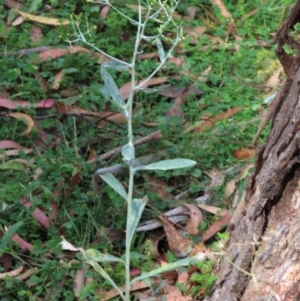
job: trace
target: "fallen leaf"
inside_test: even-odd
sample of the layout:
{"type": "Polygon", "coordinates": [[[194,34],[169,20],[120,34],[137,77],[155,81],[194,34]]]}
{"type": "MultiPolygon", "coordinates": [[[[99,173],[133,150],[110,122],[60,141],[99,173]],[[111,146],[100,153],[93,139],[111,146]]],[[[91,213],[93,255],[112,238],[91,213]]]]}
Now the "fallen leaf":
{"type": "Polygon", "coordinates": [[[61,236],[59,237],[63,240],[58,244],[60,245],[62,250],[73,251],[79,251],[79,249],[75,247],[74,246],[74,245],[67,241],[64,237],[65,236],[61,236]]]}
{"type": "Polygon", "coordinates": [[[204,242],[211,238],[225,226],[228,224],[232,216],[233,215],[229,212],[231,211],[226,211],[226,214],[223,215],[220,220],[217,221],[211,225],[204,235],[203,234],[202,241],[204,242]]]}
{"type": "Polygon", "coordinates": [[[26,125],[27,123],[27,128],[24,132],[23,135],[30,133],[34,126],[34,122],[32,118],[28,115],[23,113],[9,113],[8,115],[11,117],[13,117],[20,120],[25,121],[26,125]]]}
{"type": "Polygon", "coordinates": [[[68,105],[64,104],[60,102],[56,102],[55,106],[57,110],[59,113],[72,114],[76,114],[85,116],[96,117],[100,119],[101,119],[101,123],[107,123],[108,121],[121,122],[127,122],[127,120],[124,116],[124,115],[120,113],[108,112],[104,112],[100,113],[78,108],[68,105]]]}
{"type": "Polygon", "coordinates": [[[202,223],[203,219],[203,216],[201,212],[197,206],[192,204],[182,204],[189,209],[190,215],[188,222],[184,228],[188,233],[195,236],[200,234],[198,227],[202,223]]]}
{"type": "Polygon", "coordinates": [[[31,27],[30,39],[33,44],[38,44],[38,42],[42,41],[43,37],[43,34],[41,28],[38,24],[34,23],[36,24],[33,24],[32,29],[31,27]]]}
{"type": "MultiPolygon", "coordinates": [[[[206,211],[215,215],[217,215],[217,214],[221,216],[224,215],[224,212],[222,212],[222,209],[218,207],[208,205],[204,204],[198,204],[197,206],[202,209],[206,211]]],[[[226,211],[225,212],[226,214],[226,211]]]]}
{"type": "MultiPolygon", "coordinates": [[[[40,209],[36,207],[33,211],[32,214],[33,217],[42,225],[46,228],[49,228],[51,224],[50,218],[40,209]]],[[[22,205],[28,209],[32,206],[31,202],[27,201],[23,199],[21,199],[20,202],[22,205]]]]}
{"type": "Polygon", "coordinates": [[[161,199],[165,201],[170,200],[173,198],[169,191],[168,190],[168,185],[162,180],[158,178],[153,177],[149,175],[146,175],[146,182],[150,185],[150,189],[151,191],[155,191],[161,199]]]}
{"type": "Polygon", "coordinates": [[[234,20],[232,16],[229,12],[224,4],[221,0],[212,0],[210,1],[220,9],[221,13],[225,18],[229,20],[228,29],[233,33],[236,35],[237,35],[237,28],[234,20]]]}
{"type": "Polygon", "coordinates": [[[235,180],[231,180],[226,184],[225,193],[225,198],[227,198],[232,195],[232,194],[235,190],[236,186],[235,184],[235,180]]]}
{"type": "Polygon", "coordinates": [[[103,20],[106,19],[106,15],[107,16],[109,11],[110,11],[111,6],[109,5],[104,5],[101,10],[99,15],[103,20]]]}
{"type": "Polygon", "coordinates": [[[24,18],[21,16],[19,16],[10,24],[14,27],[21,25],[24,21],[24,18]]]}
{"type": "Polygon", "coordinates": [[[175,100],[173,104],[172,108],[167,111],[166,116],[167,117],[181,116],[182,114],[181,110],[180,109],[181,105],[185,102],[186,98],[189,94],[189,91],[187,87],[175,100]]]}
{"type": "Polygon", "coordinates": [[[161,221],[163,225],[163,227],[166,233],[167,239],[171,252],[172,252],[178,257],[184,257],[188,255],[192,249],[191,244],[192,246],[192,241],[182,237],[177,231],[174,226],[174,225],[170,223],[167,219],[162,216],[158,216],[161,221]]]}
{"type": "Polygon", "coordinates": [[[50,88],[50,86],[46,80],[44,79],[40,73],[41,72],[36,71],[34,74],[34,75],[36,79],[39,83],[44,92],[48,92],[50,88]]]}
{"type": "Polygon", "coordinates": [[[4,107],[8,109],[27,108],[50,108],[54,105],[55,101],[54,99],[49,99],[39,101],[41,102],[35,103],[30,103],[26,101],[18,100],[10,100],[6,98],[0,98],[0,107],[4,107]]]}
{"type": "Polygon", "coordinates": [[[52,85],[52,89],[54,90],[58,90],[60,88],[60,84],[65,74],[64,70],[61,70],[61,71],[57,73],[54,77],[54,80],[52,85]]]}
{"type": "MultiPolygon", "coordinates": [[[[168,80],[168,77],[161,77],[157,78],[152,78],[143,85],[142,84],[141,90],[146,88],[150,86],[162,84],[168,80]]],[[[124,100],[126,100],[128,99],[131,88],[131,82],[127,82],[129,83],[124,84],[119,90],[120,95],[122,96],[124,100]]],[[[138,80],[140,81],[135,81],[134,85],[137,86],[145,80],[138,80]]]]}
{"type": "Polygon", "coordinates": [[[66,25],[70,24],[70,22],[69,20],[61,19],[46,17],[38,16],[34,15],[18,10],[17,11],[21,16],[30,20],[36,22],[44,24],[57,26],[62,25],[66,25]]]}
{"type": "Polygon", "coordinates": [[[194,133],[201,132],[205,131],[206,130],[212,126],[212,125],[218,121],[229,118],[230,117],[235,114],[241,110],[241,108],[235,107],[234,107],[225,112],[222,113],[212,118],[201,123],[199,127],[198,125],[195,129],[194,127],[194,133]]]}
{"type": "Polygon", "coordinates": [[[223,185],[225,178],[225,173],[221,170],[218,168],[213,168],[213,169],[206,171],[204,171],[205,174],[210,177],[212,181],[211,182],[209,186],[212,187],[217,187],[223,185]]]}
{"type": "Polygon", "coordinates": [[[6,276],[13,277],[14,277],[20,274],[23,270],[24,266],[22,265],[18,268],[17,268],[14,270],[8,272],[2,273],[0,273],[0,279],[4,279],[6,276]]]}
{"type": "Polygon", "coordinates": [[[18,244],[22,251],[23,250],[27,250],[32,251],[33,249],[33,245],[30,243],[29,243],[22,238],[17,234],[14,234],[12,237],[12,241],[13,241],[18,244]]]}
{"type": "Polygon", "coordinates": [[[236,159],[240,160],[244,160],[252,158],[255,154],[255,150],[253,149],[245,148],[241,148],[241,149],[233,151],[232,154],[236,159]]]}
{"type": "Polygon", "coordinates": [[[9,148],[18,149],[22,149],[26,148],[17,143],[13,141],[7,140],[3,140],[1,141],[0,142],[0,149],[11,149],[9,148]]]}

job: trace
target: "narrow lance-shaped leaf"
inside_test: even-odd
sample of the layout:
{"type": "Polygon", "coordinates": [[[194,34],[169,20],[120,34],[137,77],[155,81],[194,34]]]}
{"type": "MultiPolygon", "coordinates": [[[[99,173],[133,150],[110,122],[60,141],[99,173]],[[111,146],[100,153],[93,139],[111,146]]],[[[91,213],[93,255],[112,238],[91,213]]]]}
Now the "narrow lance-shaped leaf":
{"type": "Polygon", "coordinates": [[[159,38],[156,38],[156,42],[159,55],[161,63],[162,62],[165,60],[165,52],[162,44],[159,38]]]}
{"type": "Polygon", "coordinates": [[[0,256],[4,255],[3,254],[3,251],[6,247],[9,241],[9,240],[15,233],[23,224],[23,222],[21,221],[18,222],[9,227],[9,229],[5,232],[1,238],[0,245],[0,256]]]}
{"type": "Polygon", "coordinates": [[[127,221],[127,226],[126,228],[128,232],[126,238],[126,250],[130,250],[130,247],[133,236],[135,232],[140,219],[145,207],[148,200],[147,196],[145,196],[142,200],[140,199],[133,199],[131,204],[132,208],[132,214],[127,221]]]}
{"type": "Polygon", "coordinates": [[[180,260],[176,262],[170,263],[158,268],[151,271],[147,273],[143,273],[142,275],[135,278],[131,281],[131,284],[140,280],[146,279],[157,275],[168,271],[177,269],[177,268],[182,266],[186,266],[193,262],[198,261],[199,261],[199,257],[198,256],[194,256],[192,257],[188,257],[184,259],[180,260]]]}
{"type": "Polygon", "coordinates": [[[101,69],[101,76],[105,84],[105,86],[109,93],[112,98],[113,102],[120,108],[124,109],[125,108],[125,104],[124,100],[120,94],[117,86],[113,78],[108,72],[105,67],[102,66],[101,69]]]}
{"type": "Polygon", "coordinates": [[[143,166],[139,166],[135,168],[135,171],[142,170],[170,170],[184,168],[192,167],[192,166],[196,165],[196,162],[192,160],[188,159],[184,159],[178,158],[179,159],[175,159],[165,160],[153,163],[149,165],[143,166]]]}
{"type": "Polygon", "coordinates": [[[124,264],[126,263],[121,259],[112,255],[108,254],[104,254],[95,249],[87,249],[85,253],[88,260],[92,259],[93,260],[100,262],[120,262],[124,264]]]}
{"type": "Polygon", "coordinates": [[[100,175],[101,178],[116,192],[126,200],[127,200],[127,193],[123,185],[119,181],[118,179],[113,176],[113,175],[109,173],[105,173],[104,175],[100,175]]]}
{"type": "Polygon", "coordinates": [[[118,61],[114,61],[115,60],[111,61],[105,62],[101,65],[105,68],[111,68],[116,70],[121,71],[125,69],[128,69],[130,67],[129,64],[120,62],[118,61]]]}
{"type": "MultiPolygon", "coordinates": [[[[111,278],[99,264],[95,261],[94,260],[85,258],[86,262],[94,268],[96,272],[97,272],[106,280],[110,283],[113,288],[117,291],[121,298],[125,301],[125,297],[121,290],[119,288],[116,284],[111,278]]],[[[85,257],[85,254],[84,255],[85,257]]]]}

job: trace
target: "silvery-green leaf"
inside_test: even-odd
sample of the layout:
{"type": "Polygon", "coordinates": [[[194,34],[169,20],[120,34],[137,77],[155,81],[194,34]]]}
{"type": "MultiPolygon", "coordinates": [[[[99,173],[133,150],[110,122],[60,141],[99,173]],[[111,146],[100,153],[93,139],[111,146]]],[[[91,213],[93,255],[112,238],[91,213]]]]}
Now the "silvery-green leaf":
{"type": "Polygon", "coordinates": [[[127,226],[126,228],[128,232],[126,238],[126,250],[130,250],[131,241],[141,217],[142,213],[143,212],[145,207],[148,200],[147,196],[146,196],[142,199],[133,199],[131,203],[132,209],[132,214],[127,221],[127,226]]]}
{"type": "Polygon", "coordinates": [[[156,42],[159,55],[160,59],[161,62],[165,60],[165,52],[162,44],[159,38],[156,38],[156,42]]]}
{"type": "Polygon", "coordinates": [[[106,85],[100,85],[99,88],[99,90],[105,98],[110,98],[110,95],[106,87],[104,86],[106,85]]]}
{"type": "MultiPolygon", "coordinates": [[[[110,283],[112,287],[116,290],[122,299],[123,300],[125,301],[126,300],[124,295],[117,285],[116,284],[106,272],[96,261],[92,259],[84,258],[87,263],[88,264],[92,266],[95,270],[97,272],[106,280],[110,283]]],[[[84,257],[86,257],[85,253],[83,253],[84,257]]]]}
{"type": "Polygon", "coordinates": [[[121,259],[117,257],[113,256],[109,254],[104,254],[95,249],[89,249],[85,251],[86,259],[91,260],[91,259],[100,262],[120,262],[125,264],[125,262],[121,259]]]}
{"type": "Polygon", "coordinates": [[[143,166],[139,166],[135,168],[135,171],[142,170],[171,170],[175,169],[186,168],[194,166],[196,163],[195,161],[188,159],[183,159],[180,158],[176,159],[164,160],[157,162],[153,163],[149,165],[143,166]]]}
{"type": "Polygon", "coordinates": [[[105,68],[105,67],[102,66],[101,69],[101,76],[105,84],[105,86],[107,90],[112,98],[113,102],[119,107],[123,108],[125,107],[125,103],[124,100],[120,94],[117,86],[113,78],[112,77],[105,68]]]}
{"type": "Polygon", "coordinates": [[[121,151],[123,158],[124,161],[129,161],[135,158],[135,149],[133,144],[131,143],[129,143],[123,146],[121,151]]]}
{"type": "Polygon", "coordinates": [[[111,68],[119,71],[124,70],[129,68],[130,67],[126,64],[122,63],[118,61],[107,61],[109,62],[105,62],[101,65],[106,68],[111,68]]]}
{"type": "Polygon", "coordinates": [[[109,173],[105,173],[105,174],[99,176],[111,187],[111,188],[126,200],[127,200],[127,193],[123,185],[119,181],[118,179],[113,176],[113,175],[109,173]]]}
{"type": "Polygon", "coordinates": [[[141,273],[143,274],[135,278],[131,281],[131,285],[132,284],[137,281],[138,281],[155,276],[157,275],[168,271],[177,269],[178,267],[185,266],[189,265],[191,263],[199,260],[197,256],[192,256],[194,257],[188,257],[184,259],[177,261],[178,262],[169,263],[151,271],[146,273],[141,273]]]}

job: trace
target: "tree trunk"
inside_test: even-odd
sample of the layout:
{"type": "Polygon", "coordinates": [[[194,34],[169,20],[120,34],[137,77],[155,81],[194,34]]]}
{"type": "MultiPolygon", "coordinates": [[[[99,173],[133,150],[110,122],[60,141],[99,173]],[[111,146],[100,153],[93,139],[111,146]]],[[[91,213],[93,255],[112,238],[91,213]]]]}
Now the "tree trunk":
{"type": "Polygon", "coordinates": [[[279,98],[275,108],[273,122],[268,139],[257,155],[254,172],[248,182],[245,200],[239,207],[230,226],[234,228],[217,272],[218,279],[209,296],[204,300],[211,301],[231,301],[235,300],[252,301],[283,301],[300,300],[300,50],[300,43],[290,36],[290,31],[300,19],[300,0],[298,0],[284,23],[277,33],[275,40],[278,44],[276,53],[286,73],[286,79],[279,92],[279,98]],[[294,57],[289,56],[283,49],[283,45],[288,45],[299,53],[294,57]]]}

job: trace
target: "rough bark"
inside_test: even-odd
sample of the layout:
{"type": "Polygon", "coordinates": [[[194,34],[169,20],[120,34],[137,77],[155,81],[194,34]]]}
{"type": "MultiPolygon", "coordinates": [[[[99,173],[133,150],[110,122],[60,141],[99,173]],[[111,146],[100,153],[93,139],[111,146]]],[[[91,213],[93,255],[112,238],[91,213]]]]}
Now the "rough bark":
{"type": "Polygon", "coordinates": [[[257,155],[254,172],[249,180],[244,203],[240,205],[231,224],[233,230],[217,272],[218,279],[207,301],[231,301],[236,300],[251,301],[300,300],[300,50],[300,43],[292,38],[289,32],[300,19],[300,0],[298,0],[286,20],[278,32],[275,40],[278,44],[276,53],[282,64],[286,75],[286,79],[279,92],[280,99],[276,108],[270,133],[266,142],[257,155]],[[294,57],[289,56],[283,48],[287,44],[299,53],[294,57]]]}

